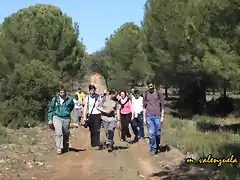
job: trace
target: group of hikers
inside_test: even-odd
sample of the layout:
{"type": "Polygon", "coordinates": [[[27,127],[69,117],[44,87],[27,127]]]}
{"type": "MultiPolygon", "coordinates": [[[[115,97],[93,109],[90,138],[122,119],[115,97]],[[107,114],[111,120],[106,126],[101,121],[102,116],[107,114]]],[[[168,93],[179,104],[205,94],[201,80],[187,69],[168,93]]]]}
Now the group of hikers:
{"type": "Polygon", "coordinates": [[[110,153],[114,150],[114,136],[116,127],[120,132],[119,134],[121,142],[130,143],[135,143],[141,141],[145,141],[144,124],[147,128],[149,137],[149,149],[151,156],[159,153],[161,132],[161,124],[164,120],[164,98],[162,93],[156,89],[153,83],[148,83],[148,89],[145,93],[141,94],[139,90],[133,88],[129,94],[125,90],[119,91],[115,89],[111,89],[107,91],[102,95],[97,94],[95,85],[88,85],[89,93],[85,95],[80,87],[74,97],[67,95],[66,87],[60,86],[58,95],[53,98],[48,109],[48,122],[50,126],[54,128],[55,134],[55,140],[57,151],[57,155],[68,151],[69,147],[70,126],[71,118],[71,113],[73,110],[74,118],[74,126],[78,128],[81,124],[84,128],[89,128],[91,145],[92,150],[101,150],[100,137],[101,128],[103,126],[106,137],[105,145],[110,153]],[[129,128],[130,124],[135,137],[132,138],[129,128]]]}

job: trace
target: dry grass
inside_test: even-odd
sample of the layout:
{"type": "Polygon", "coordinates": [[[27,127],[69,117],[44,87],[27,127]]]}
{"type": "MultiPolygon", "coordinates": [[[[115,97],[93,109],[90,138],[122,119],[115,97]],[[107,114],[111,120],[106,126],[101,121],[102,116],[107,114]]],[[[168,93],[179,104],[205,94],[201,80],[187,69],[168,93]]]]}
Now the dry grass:
{"type": "MultiPolygon", "coordinates": [[[[195,157],[206,157],[210,154],[217,158],[229,157],[232,153],[239,158],[240,152],[240,134],[236,129],[231,129],[231,124],[234,123],[239,122],[239,119],[229,118],[224,120],[224,119],[215,118],[203,116],[197,116],[191,120],[174,118],[171,116],[167,116],[162,128],[162,138],[164,143],[180,149],[186,153],[190,153],[195,155],[195,157]],[[202,127],[199,127],[199,124],[202,124],[202,127]],[[206,131],[202,132],[205,127],[206,131]],[[226,123],[228,128],[225,128],[226,123]],[[215,127],[220,127],[218,129],[215,127]]],[[[225,164],[220,173],[222,173],[221,177],[224,179],[240,179],[240,168],[225,164]]]]}

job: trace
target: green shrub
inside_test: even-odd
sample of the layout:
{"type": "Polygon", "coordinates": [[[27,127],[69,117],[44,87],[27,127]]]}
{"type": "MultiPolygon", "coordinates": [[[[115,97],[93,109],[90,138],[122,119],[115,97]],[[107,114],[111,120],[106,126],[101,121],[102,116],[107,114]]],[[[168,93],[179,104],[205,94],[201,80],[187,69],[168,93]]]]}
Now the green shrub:
{"type": "Polygon", "coordinates": [[[59,74],[55,71],[49,68],[48,66],[41,62],[36,60],[33,60],[28,63],[24,65],[20,64],[17,64],[14,71],[12,75],[9,76],[8,80],[2,88],[2,92],[5,92],[1,95],[7,100],[3,101],[0,107],[0,119],[2,124],[9,127],[14,128],[34,126],[38,121],[42,120],[43,115],[41,113],[41,109],[43,108],[43,104],[46,99],[51,100],[53,92],[55,92],[58,86],[59,82],[59,74]]]}

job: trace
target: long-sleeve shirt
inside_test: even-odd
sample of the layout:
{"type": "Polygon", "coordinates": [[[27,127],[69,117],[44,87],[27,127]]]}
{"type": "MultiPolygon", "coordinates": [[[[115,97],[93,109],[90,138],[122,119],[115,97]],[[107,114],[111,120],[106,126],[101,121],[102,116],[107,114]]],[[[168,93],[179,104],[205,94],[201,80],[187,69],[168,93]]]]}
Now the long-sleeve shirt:
{"type": "Polygon", "coordinates": [[[164,108],[164,98],[163,94],[159,91],[154,91],[153,93],[147,92],[146,91],[147,95],[144,95],[143,102],[144,108],[145,108],[147,113],[152,115],[155,116],[160,116],[161,114],[161,110],[165,109],[164,108]],[[160,97],[158,97],[158,92],[159,94],[160,97]]]}

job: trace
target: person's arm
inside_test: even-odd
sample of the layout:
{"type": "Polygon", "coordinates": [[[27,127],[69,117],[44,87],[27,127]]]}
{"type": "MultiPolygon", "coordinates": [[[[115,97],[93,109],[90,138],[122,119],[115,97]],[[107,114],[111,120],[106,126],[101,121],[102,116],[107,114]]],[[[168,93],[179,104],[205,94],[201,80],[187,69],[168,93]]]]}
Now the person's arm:
{"type": "Polygon", "coordinates": [[[87,107],[88,102],[88,98],[85,98],[83,110],[83,120],[86,120],[87,116],[86,118],[87,115],[87,113],[88,105],[87,107]]]}
{"type": "Polygon", "coordinates": [[[131,107],[132,115],[135,116],[136,109],[135,106],[136,103],[134,99],[131,104],[131,107]]]}
{"type": "Polygon", "coordinates": [[[143,104],[143,118],[146,119],[146,101],[144,97],[145,97],[145,94],[143,94],[142,102],[143,104]]]}
{"type": "Polygon", "coordinates": [[[71,113],[74,108],[75,104],[72,98],[71,99],[71,103],[70,101],[69,108],[69,109],[71,113]]]}
{"type": "Polygon", "coordinates": [[[117,120],[120,121],[120,104],[118,102],[117,107],[117,120]]]}
{"type": "Polygon", "coordinates": [[[53,120],[54,108],[55,98],[57,97],[54,97],[51,102],[48,110],[48,121],[52,121],[53,120]]]}
{"type": "Polygon", "coordinates": [[[115,107],[115,104],[112,104],[110,109],[109,107],[109,110],[107,110],[102,107],[97,107],[98,110],[104,113],[109,114],[113,111],[114,111],[115,107]]]}
{"type": "Polygon", "coordinates": [[[164,118],[164,107],[165,109],[164,98],[163,93],[160,92],[160,96],[161,110],[161,118],[164,118]]]}
{"type": "Polygon", "coordinates": [[[130,100],[129,103],[131,110],[132,117],[130,118],[133,119],[134,117],[134,112],[133,108],[132,103],[130,100]]]}
{"type": "Polygon", "coordinates": [[[85,106],[85,100],[86,102],[85,94],[83,94],[82,101],[82,105],[85,106]]]}

